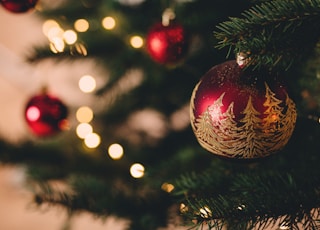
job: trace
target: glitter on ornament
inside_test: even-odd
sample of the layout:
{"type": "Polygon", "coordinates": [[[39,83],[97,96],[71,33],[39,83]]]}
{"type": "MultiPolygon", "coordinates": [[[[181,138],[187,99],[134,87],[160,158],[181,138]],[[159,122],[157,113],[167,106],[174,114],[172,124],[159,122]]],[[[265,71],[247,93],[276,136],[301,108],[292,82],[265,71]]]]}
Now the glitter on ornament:
{"type": "Polygon", "coordinates": [[[205,74],[195,88],[191,98],[190,108],[191,124],[196,137],[200,145],[207,150],[212,153],[229,158],[250,159],[264,157],[279,151],[287,144],[293,132],[295,126],[297,114],[294,102],[290,99],[284,87],[270,76],[268,79],[259,80],[253,73],[244,72],[235,61],[229,61],[222,64],[215,66],[205,74]]]}

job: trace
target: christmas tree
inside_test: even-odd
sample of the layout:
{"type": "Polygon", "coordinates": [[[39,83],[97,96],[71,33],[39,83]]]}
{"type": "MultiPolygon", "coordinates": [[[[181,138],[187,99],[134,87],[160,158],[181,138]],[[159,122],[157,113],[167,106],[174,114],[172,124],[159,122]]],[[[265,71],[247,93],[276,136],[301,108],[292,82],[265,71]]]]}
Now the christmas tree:
{"type": "Polygon", "coordinates": [[[93,62],[95,67],[102,70],[99,87],[95,89],[96,79],[90,75],[83,76],[78,83],[84,93],[91,93],[93,100],[89,107],[84,103],[81,107],[59,97],[49,98],[50,88],[47,84],[37,91],[26,106],[25,117],[33,137],[21,144],[1,142],[0,160],[4,163],[25,165],[35,201],[40,206],[47,203],[64,207],[72,213],[88,211],[102,218],[113,215],[129,219],[131,230],[156,229],[170,225],[196,229],[318,229],[320,201],[319,140],[320,136],[319,95],[319,76],[320,0],[261,0],[249,1],[217,0],[211,1],[197,0],[155,1],[131,0],[85,0],[81,1],[65,0],[53,5],[45,1],[17,1],[3,0],[1,5],[14,14],[35,14],[44,21],[43,29],[48,39],[47,44],[37,44],[25,58],[33,65],[49,61],[70,63],[70,68],[80,68],[84,62],[93,62]],[[212,72],[219,77],[216,95],[218,102],[204,101],[198,112],[197,107],[200,102],[193,99],[200,93],[211,95],[212,89],[201,85],[200,79],[213,66],[212,72]],[[246,87],[240,89],[232,75],[244,75],[246,87]],[[232,87],[234,94],[231,99],[226,93],[232,87]],[[65,186],[55,187],[54,181],[61,181],[65,186]],[[230,76],[230,82],[223,81],[230,76]],[[197,141],[197,132],[201,138],[197,141]]]}

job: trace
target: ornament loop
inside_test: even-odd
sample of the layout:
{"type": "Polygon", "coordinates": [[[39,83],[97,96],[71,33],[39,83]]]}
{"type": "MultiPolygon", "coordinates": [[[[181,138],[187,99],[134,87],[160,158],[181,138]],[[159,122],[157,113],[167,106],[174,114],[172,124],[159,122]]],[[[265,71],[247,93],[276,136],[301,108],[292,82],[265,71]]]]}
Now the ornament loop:
{"type": "Polygon", "coordinates": [[[165,10],[162,15],[162,25],[165,26],[169,26],[170,22],[170,20],[171,20],[175,19],[175,15],[174,11],[170,8],[169,8],[165,9],[165,10]]]}

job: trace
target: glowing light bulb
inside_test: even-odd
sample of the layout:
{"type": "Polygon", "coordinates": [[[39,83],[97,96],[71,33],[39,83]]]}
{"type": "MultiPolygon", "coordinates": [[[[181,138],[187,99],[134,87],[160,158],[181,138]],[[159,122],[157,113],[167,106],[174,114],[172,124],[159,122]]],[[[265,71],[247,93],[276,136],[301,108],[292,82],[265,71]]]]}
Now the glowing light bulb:
{"type": "Polygon", "coordinates": [[[204,218],[208,218],[212,216],[212,211],[206,206],[202,208],[200,208],[199,212],[200,210],[200,215],[204,218]]]}
{"type": "Polygon", "coordinates": [[[84,140],[84,144],[89,148],[96,148],[100,145],[101,141],[101,139],[99,135],[95,133],[91,133],[87,135],[86,136],[84,140]]]}
{"type": "Polygon", "coordinates": [[[116,143],[112,144],[111,144],[108,149],[108,153],[109,155],[112,159],[117,160],[121,158],[122,158],[124,152],[123,148],[120,144],[116,143]]]}
{"type": "Polygon", "coordinates": [[[76,112],[76,116],[77,120],[81,123],[89,123],[93,118],[93,113],[92,109],[86,106],[83,106],[79,108],[76,112]]]}
{"type": "Polygon", "coordinates": [[[58,37],[55,37],[51,39],[50,48],[50,50],[54,53],[60,53],[64,51],[65,45],[65,44],[62,38],[58,37]]]}
{"type": "Polygon", "coordinates": [[[79,19],[75,21],[74,26],[75,30],[79,32],[86,32],[89,28],[89,22],[87,20],[83,19],[79,19]]]}
{"type": "Polygon", "coordinates": [[[161,187],[161,189],[169,193],[173,191],[174,189],[174,185],[173,185],[169,183],[163,183],[161,187]]]}
{"type": "Polygon", "coordinates": [[[130,43],[133,48],[141,48],[143,46],[144,42],[141,36],[132,36],[130,39],[130,43]]]}
{"type": "Polygon", "coordinates": [[[50,28],[47,34],[47,36],[49,40],[49,41],[54,42],[54,40],[58,38],[62,40],[63,38],[64,30],[62,28],[58,27],[54,27],[50,28]]]}
{"type": "Polygon", "coordinates": [[[140,178],[144,176],[145,169],[144,166],[138,163],[133,164],[130,168],[130,173],[132,177],[136,178],[140,178]]]}
{"type": "Polygon", "coordinates": [[[116,24],[115,19],[112,17],[108,16],[108,17],[103,18],[102,22],[102,26],[107,30],[111,30],[114,29],[114,28],[116,24]]]}
{"type": "Polygon", "coordinates": [[[60,28],[59,24],[54,20],[50,19],[48,20],[47,20],[43,23],[42,27],[42,31],[44,35],[48,37],[49,31],[53,28],[60,28]]]}
{"type": "Polygon", "coordinates": [[[93,129],[91,125],[87,123],[82,123],[78,124],[78,125],[76,129],[76,133],[79,138],[83,139],[89,134],[93,132],[93,129]]]}
{"type": "Polygon", "coordinates": [[[187,206],[183,203],[181,203],[179,208],[181,213],[185,213],[188,212],[188,206],[187,206]]]}
{"type": "Polygon", "coordinates": [[[81,77],[79,81],[79,87],[82,92],[87,93],[93,92],[96,88],[96,81],[92,76],[88,75],[85,75],[81,77]]]}
{"type": "Polygon", "coordinates": [[[63,37],[66,43],[70,45],[75,43],[77,40],[77,35],[75,31],[71,30],[68,30],[63,33],[63,37]]]}

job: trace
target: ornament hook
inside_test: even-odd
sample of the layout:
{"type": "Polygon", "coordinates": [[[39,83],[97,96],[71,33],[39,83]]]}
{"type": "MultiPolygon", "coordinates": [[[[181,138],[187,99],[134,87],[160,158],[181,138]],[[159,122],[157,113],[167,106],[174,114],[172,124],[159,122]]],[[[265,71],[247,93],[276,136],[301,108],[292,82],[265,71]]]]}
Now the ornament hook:
{"type": "Polygon", "coordinates": [[[166,8],[162,15],[162,25],[165,26],[169,26],[170,22],[170,20],[171,20],[175,19],[175,15],[176,16],[174,12],[171,8],[167,8],[167,10],[166,8]]]}

